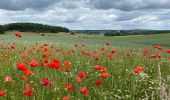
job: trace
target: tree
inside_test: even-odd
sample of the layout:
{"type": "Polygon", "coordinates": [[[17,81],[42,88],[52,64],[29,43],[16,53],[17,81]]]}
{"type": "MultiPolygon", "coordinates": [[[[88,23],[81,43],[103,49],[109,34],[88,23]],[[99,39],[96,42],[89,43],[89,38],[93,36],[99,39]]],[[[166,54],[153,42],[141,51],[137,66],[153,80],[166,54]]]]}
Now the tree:
{"type": "Polygon", "coordinates": [[[0,27],[0,34],[4,34],[4,30],[5,31],[3,26],[1,24],[0,27]]]}

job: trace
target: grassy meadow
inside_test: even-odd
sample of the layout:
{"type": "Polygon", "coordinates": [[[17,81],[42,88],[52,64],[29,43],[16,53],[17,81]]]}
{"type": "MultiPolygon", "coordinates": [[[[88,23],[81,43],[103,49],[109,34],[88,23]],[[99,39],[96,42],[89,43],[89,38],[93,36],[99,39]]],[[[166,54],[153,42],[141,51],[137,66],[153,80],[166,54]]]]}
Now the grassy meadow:
{"type": "Polygon", "coordinates": [[[66,33],[50,34],[45,34],[45,36],[41,36],[40,34],[32,33],[20,33],[21,37],[16,36],[16,32],[8,32],[0,37],[0,100],[161,100],[170,98],[169,90],[170,80],[170,34],[139,35],[123,36],[106,37],[99,35],[81,35],[83,34],[71,35],[66,33]]]}

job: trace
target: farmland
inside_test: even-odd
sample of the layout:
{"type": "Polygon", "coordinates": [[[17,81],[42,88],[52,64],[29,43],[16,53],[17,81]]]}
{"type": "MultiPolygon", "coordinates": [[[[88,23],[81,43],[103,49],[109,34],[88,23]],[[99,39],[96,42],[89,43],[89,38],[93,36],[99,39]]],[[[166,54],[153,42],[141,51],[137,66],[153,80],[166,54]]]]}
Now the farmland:
{"type": "Polygon", "coordinates": [[[7,32],[6,34],[0,35],[0,56],[1,54],[0,63],[0,100],[65,100],[97,100],[155,100],[166,99],[170,97],[169,94],[170,56],[170,34],[138,35],[124,36],[106,37],[98,35],[83,35],[79,34],[75,35],[71,35],[66,33],[50,34],[45,34],[45,36],[41,36],[40,34],[32,33],[23,33],[16,35],[16,32],[7,32]]]}

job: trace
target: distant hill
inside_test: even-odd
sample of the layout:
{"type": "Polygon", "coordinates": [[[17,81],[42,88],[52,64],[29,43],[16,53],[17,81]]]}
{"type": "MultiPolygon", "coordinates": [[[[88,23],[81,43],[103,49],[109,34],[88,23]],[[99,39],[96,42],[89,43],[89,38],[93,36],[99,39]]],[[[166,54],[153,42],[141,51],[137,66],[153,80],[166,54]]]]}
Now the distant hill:
{"type": "Polygon", "coordinates": [[[46,25],[35,23],[9,23],[11,24],[1,25],[0,26],[0,32],[1,34],[5,32],[3,31],[19,30],[17,31],[26,32],[41,32],[43,33],[48,32],[52,33],[63,32],[69,32],[69,29],[64,27],[58,26],[54,26],[46,25]]]}
{"type": "Polygon", "coordinates": [[[154,30],[140,29],[135,29],[133,30],[72,30],[70,31],[76,33],[91,34],[101,34],[107,36],[116,36],[131,35],[144,35],[147,34],[145,35],[150,34],[157,34],[166,33],[170,33],[170,30],[154,30]]]}

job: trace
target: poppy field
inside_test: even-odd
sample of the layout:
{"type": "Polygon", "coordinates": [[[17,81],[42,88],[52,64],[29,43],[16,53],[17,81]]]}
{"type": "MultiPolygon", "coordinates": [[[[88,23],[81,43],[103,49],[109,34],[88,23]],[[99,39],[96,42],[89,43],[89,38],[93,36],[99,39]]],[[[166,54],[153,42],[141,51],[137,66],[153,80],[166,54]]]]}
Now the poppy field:
{"type": "Polygon", "coordinates": [[[170,34],[164,34],[148,35],[111,37],[97,36],[81,36],[62,34],[55,35],[51,34],[46,36],[34,35],[28,35],[20,33],[15,33],[13,34],[9,34],[1,35],[0,40],[0,100],[161,100],[170,98],[170,49],[170,34]]]}

